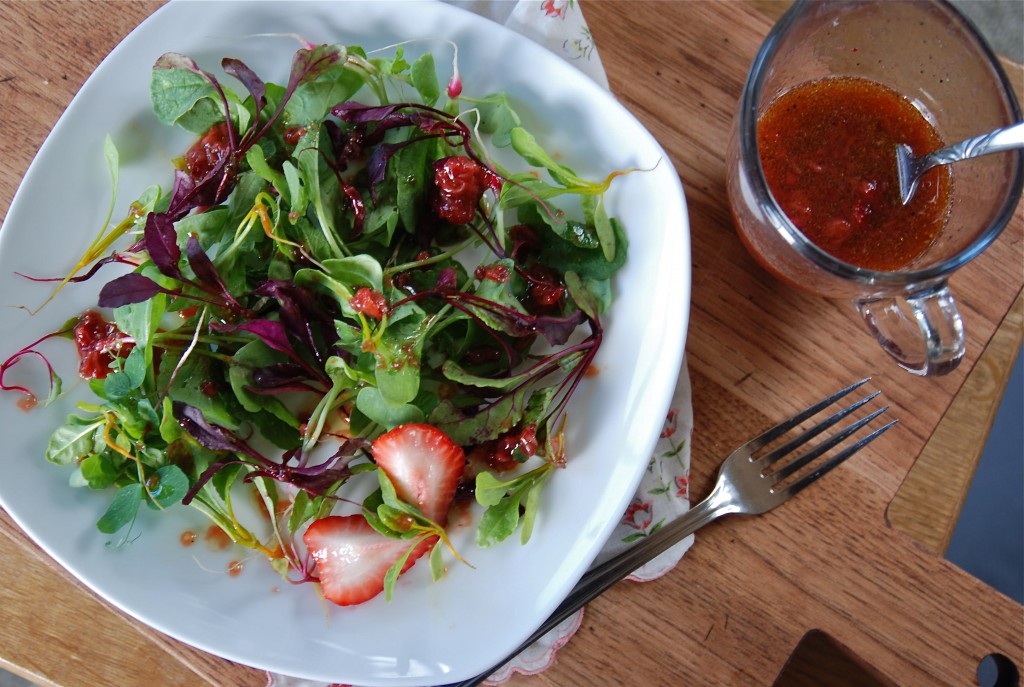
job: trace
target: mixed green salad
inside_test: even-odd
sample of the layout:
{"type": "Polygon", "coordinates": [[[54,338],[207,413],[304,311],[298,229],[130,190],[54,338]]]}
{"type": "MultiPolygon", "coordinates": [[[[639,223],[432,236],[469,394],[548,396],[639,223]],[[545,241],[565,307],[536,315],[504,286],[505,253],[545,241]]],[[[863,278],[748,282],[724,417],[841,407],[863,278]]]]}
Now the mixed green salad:
{"type": "MultiPolygon", "coordinates": [[[[287,84],[267,83],[239,59],[223,59],[221,69],[243,87],[237,93],[184,54],[164,54],[152,69],[151,96],[155,117],[197,137],[173,166],[172,188],[151,187],[131,203],[123,220],[107,225],[56,291],[114,270],[96,306],[49,335],[74,341],[94,401],[81,402],[52,434],[45,458],[74,471],[70,483],[113,497],[96,526],[106,534],[130,532],[141,504],[160,510],[182,503],[200,509],[237,544],[259,551],[290,582],[317,581],[336,603],[358,603],[392,587],[397,576],[428,551],[435,576],[443,572],[447,513],[458,500],[474,498],[486,509],[476,526],[476,544],[490,547],[516,533],[528,540],[545,484],[565,461],[564,428],[567,402],[587,372],[602,340],[601,316],[612,300],[611,278],[626,260],[627,241],[620,224],[604,209],[604,193],[620,171],[593,183],[560,162],[524,127],[509,98],[500,92],[475,98],[464,93],[457,66],[443,85],[431,52],[408,61],[401,46],[381,57],[354,46],[306,44],[294,54],[287,84]],[[373,562],[370,592],[354,596],[345,587],[356,572],[336,569],[341,550],[373,562]],[[347,488],[361,473],[378,482],[351,517],[334,515],[335,507],[355,500],[347,488]],[[244,523],[236,502],[252,491],[270,523],[244,523]]],[[[40,339],[0,365],[0,388],[28,394],[30,390],[2,379],[24,356],[37,355],[50,368],[50,401],[61,394],[61,380],[38,348],[40,339]]],[[[117,194],[118,152],[110,137],[103,146],[117,194]]]]}

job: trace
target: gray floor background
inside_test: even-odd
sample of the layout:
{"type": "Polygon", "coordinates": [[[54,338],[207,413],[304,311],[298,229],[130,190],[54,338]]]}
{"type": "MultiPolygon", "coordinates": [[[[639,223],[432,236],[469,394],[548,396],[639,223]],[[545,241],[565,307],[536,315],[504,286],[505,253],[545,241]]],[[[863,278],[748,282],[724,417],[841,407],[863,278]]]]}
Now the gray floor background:
{"type": "MultiPolygon", "coordinates": [[[[948,552],[948,559],[1019,602],[1024,602],[1024,463],[1024,356],[1020,354],[1002,405],[948,552]]],[[[1024,0],[953,0],[955,4],[975,22],[997,52],[1024,63],[1024,0]]],[[[30,687],[31,683],[0,669],[0,687],[30,687]]],[[[96,687],[120,687],[114,685],[96,687]]]]}

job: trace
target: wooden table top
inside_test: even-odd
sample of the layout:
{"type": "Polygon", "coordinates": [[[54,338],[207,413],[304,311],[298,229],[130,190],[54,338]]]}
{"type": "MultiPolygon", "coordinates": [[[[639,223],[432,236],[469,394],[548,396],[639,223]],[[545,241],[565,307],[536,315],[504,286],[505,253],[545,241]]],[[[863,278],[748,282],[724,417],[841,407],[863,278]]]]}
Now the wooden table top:
{"type": "MultiPolygon", "coordinates": [[[[1024,222],[1021,212],[991,248],[952,278],[968,330],[968,358],[948,377],[921,380],[897,369],[874,343],[850,305],[812,297],[775,282],[747,256],[732,227],[725,195],[723,158],[731,119],[748,66],[784,2],[653,2],[608,0],[583,4],[614,92],[666,148],[686,188],[692,231],[693,299],[687,348],[695,413],[691,493],[698,499],[707,493],[721,458],[749,437],[846,381],[872,375],[901,423],[814,489],[777,511],[758,518],[728,519],[705,529],[677,569],[652,584],[621,584],[590,606],[581,631],[559,654],[556,666],[536,677],[514,677],[510,686],[843,684],[840,673],[855,684],[973,685],[978,662],[989,653],[1003,654],[1021,666],[1024,611],[1015,603],[940,558],[984,437],[990,398],[998,398],[1020,337],[1024,222]],[[824,681],[801,661],[807,656],[827,658],[833,674],[824,681]],[[979,423],[947,424],[953,413],[982,417],[979,423]],[[987,349],[995,363],[978,364],[987,349]]],[[[41,684],[68,687],[178,685],[263,686],[265,674],[196,651],[134,622],[90,593],[44,556],[0,512],[0,664],[41,684]]],[[[161,4],[157,2],[14,2],[0,3],[0,142],[0,216],[5,212],[32,157],[82,82],[115,44],[161,4]]],[[[1022,84],[1023,70],[1010,64],[1014,83],[1022,84]]]]}

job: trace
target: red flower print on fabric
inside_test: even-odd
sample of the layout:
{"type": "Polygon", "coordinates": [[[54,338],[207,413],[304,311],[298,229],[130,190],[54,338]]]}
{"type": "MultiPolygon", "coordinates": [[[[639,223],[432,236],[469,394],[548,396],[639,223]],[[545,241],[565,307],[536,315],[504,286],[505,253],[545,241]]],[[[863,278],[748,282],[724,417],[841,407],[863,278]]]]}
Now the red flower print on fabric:
{"type": "Polygon", "coordinates": [[[548,17],[558,17],[563,18],[567,10],[572,3],[567,0],[545,0],[540,7],[548,17]]]}
{"type": "Polygon", "coordinates": [[[679,412],[677,408],[671,408],[668,412],[665,424],[660,437],[663,439],[672,437],[675,433],[677,429],[678,419],[678,414],[679,412]]]}
{"type": "Polygon", "coordinates": [[[689,495],[689,475],[680,475],[675,478],[675,484],[677,489],[676,496],[681,498],[688,499],[689,495]]]}
{"type": "Polygon", "coordinates": [[[645,530],[651,525],[653,517],[652,512],[652,501],[642,501],[638,498],[634,498],[627,509],[622,519],[622,523],[637,530],[645,530]]]}

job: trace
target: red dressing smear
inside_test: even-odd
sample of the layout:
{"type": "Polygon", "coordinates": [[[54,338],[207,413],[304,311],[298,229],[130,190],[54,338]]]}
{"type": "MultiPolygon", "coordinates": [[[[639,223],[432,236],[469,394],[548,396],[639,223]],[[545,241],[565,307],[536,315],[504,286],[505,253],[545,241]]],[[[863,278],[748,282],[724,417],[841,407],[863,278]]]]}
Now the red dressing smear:
{"type": "Polygon", "coordinates": [[[206,531],[204,535],[204,539],[208,547],[212,550],[224,550],[231,546],[232,542],[229,536],[219,527],[215,525],[211,525],[206,531]]]}
{"type": "Polygon", "coordinates": [[[471,508],[474,499],[466,498],[457,498],[452,502],[447,519],[447,527],[449,531],[469,527],[473,523],[471,508]]]}

